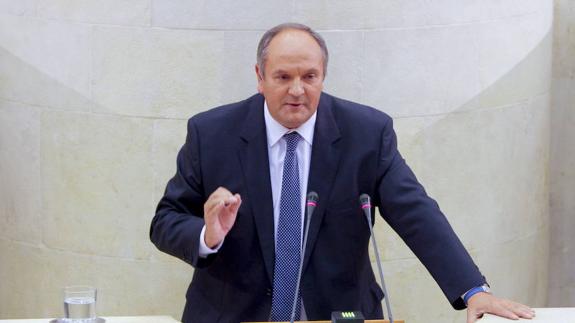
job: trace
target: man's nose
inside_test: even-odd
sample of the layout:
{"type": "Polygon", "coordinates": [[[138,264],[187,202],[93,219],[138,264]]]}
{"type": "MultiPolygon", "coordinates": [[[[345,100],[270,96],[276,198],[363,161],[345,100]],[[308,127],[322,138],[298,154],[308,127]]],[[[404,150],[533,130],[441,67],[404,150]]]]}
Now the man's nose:
{"type": "Polygon", "coordinates": [[[304,90],[303,85],[299,79],[297,77],[292,83],[289,88],[289,92],[288,93],[293,96],[300,96],[304,94],[304,90]]]}

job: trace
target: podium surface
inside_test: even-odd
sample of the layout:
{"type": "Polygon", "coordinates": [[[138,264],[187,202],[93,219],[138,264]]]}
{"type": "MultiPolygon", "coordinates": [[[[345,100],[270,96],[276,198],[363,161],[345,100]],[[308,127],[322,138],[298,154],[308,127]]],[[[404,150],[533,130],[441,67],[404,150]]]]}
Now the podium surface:
{"type": "MultiPolygon", "coordinates": [[[[169,316],[131,316],[111,317],[103,316],[106,322],[107,323],[178,323],[178,321],[169,316]]],[[[1,323],[48,323],[52,318],[46,318],[42,319],[26,319],[0,320],[1,323]]]]}
{"type": "MultiPolygon", "coordinates": [[[[525,319],[521,319],[517,321],[507,319],[486,313],[483,318],[478,320],[477,323],[554,323],[575,323],[575,307],[566,307],[564,308],[534,308],[536,315],[532,320],[525,319]]],[[[366,320],[365,323],[389,323],[389,320],[366,320]]],[[[300,323],[329,323],[332,321],[300,321],[300,323]]],[[[400,323],[404,323],[404,320],[394,320],[394,322],[400,323]]],[[[256,323],[265,323],[263,322],[253,322],[256,323]]],[[[287,321],[282,323],[288,323],[287,321]]]]}
{"type": "MultiPolygon", "coordinates": [[[[297,323],[331,323],[331,321],[327,321],[323,320],[324,321],[294,321],[297,323]]],[[[389,323],[389,320],[365,320],[366,323],[389,323]]],[[[406,323],[402,320],[394,320],[394,323],[406,323]]],[[[266,322],[249,322],[250,323],[268,323],[266,322]]],[[[275,322],[278,323],[290,323],[287,321],[285,322],[275,322]]],[[[248,323],[248,322],[244,322],[244,323],[248,323]]]]}
{"type": "MultiPolygon", "coordinates": [[[[518,321],[514,321],[488,314],[484,315],[482,319],[478,320],[478,323],[509,323],[513,322],[532,323],[540,323],[575,322],[575,307],[571,307],[567,308],[535,308],[536,316],[533,320],[521,319],[518,321]]],[[[107,323],[178,323],[178,321],[168,316],[133,316],[113,317],[103,316],[107,323]]],[[[53,318],[45,318],[43,319],[16,319],[0,320],[0,323],[48,323],[53,318]]],[[[388,323],[388,320],[366,320],[366,323],[388,323]]],[[[330,321],[302,321],[299,323],[330,323],[330,321]]],[[[393,322],[404,323],[404,320],[396,320],[393,322]]]]}
{"type": "Polygon", "coordinates": [[[517,321],[510,320],[489,314],[485,314],[481,320],[478,320],[478,323],[506,323],[515,322],[546,323],[560,323],[575,322],[575,307],[571,307],[567,308],[534,308],[536,314],[535,318],[530,320],[526,319],[521,319],[517,321]]]}

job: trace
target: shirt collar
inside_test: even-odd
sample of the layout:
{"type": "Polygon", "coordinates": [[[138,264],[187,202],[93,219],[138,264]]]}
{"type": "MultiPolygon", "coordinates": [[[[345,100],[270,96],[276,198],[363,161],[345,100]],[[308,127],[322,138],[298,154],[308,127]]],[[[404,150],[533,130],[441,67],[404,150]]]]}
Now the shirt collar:
{"type": "Polygon", "coordinates": [[[282,125],[272,117],[269,111],[266,100],[264,102],[264,116],[266,128],[268,147],[273,147],[287,132],[297,131],[300,136],[311,146],[313,141],[314,129],[317,116],[317,109],[314,113],[308,120],[299,127],[294,129],[288,129],[282,125]]]}

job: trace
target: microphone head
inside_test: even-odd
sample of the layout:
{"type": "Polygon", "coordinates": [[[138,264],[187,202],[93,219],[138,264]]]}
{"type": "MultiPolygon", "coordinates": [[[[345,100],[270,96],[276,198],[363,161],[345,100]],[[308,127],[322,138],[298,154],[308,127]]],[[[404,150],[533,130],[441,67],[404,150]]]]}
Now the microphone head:
{"type": "Polygon", "coordinates": [[[361,194],[359,198],[360,204],[362,209],[369,208],[371,208],[370,197],[368,194],[361,194]]]}
{"type": "Polygon", "coordinates": [[[317,193],[313,191],[312,191],[307,194],[307,198],[306,205],[311,206],[316,206],[319,199],[319,197],[317,193]]]}

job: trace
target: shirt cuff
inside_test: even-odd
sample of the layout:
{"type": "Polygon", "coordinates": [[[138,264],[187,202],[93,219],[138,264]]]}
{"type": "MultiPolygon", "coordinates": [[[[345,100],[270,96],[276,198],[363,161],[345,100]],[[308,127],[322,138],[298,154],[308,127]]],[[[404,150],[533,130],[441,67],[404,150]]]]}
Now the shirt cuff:
{"type": "Polygon", "coordinates": [[[467,304],[469,299],[474,295],[480,292],[483,292],[490,293],[490,289],[488,285],[486,284],[479,286],[473,288],[469,290],[461,296],[465,304],[466,306],[467,304]]]}
{"type": "Polygon", "coordinates": [[[201,231],[200,238],[199,236],[200,241],[199,246],[199,257],[204,258],[206,258],[211,254],[217,253],[221,247],[223,243],[223,239],[214,249],[210,248],[206,245],[204,237],[205,237],[205,232],[206,228],[205,225],[204,225],[201,231]]]}

